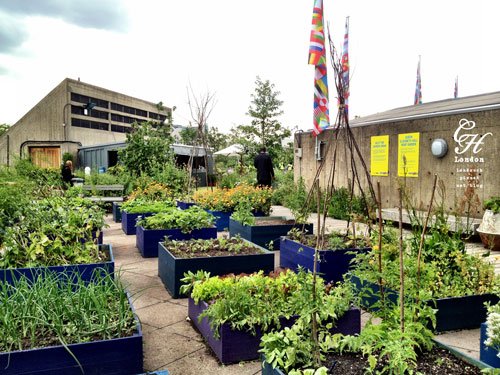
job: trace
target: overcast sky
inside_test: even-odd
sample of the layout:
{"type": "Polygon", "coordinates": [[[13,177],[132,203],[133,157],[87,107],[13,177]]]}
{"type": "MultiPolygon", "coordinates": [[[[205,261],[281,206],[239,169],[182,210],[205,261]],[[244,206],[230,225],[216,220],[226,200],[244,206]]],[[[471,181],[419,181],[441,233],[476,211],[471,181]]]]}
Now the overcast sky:
{"type": "MultiPolygon", "coordinates": [[[[217,101],[208,123],[226,132],[234,125],[251,123],[246,115],[257,76],[274,83],[284,103],[281,121],[286,127],[306,130],[312,128],[313,82],[314,68],[307,63],[313,0],[214,0],[164,1],[156,0],[0,0],[0,123],[13,124],[66,77],[75,79],[156,103],[160,101],[170,107],[176,106],[173,123],[187,125],[191,119],[187,101],[187,87],[190,83],[196,93],[215,92],[217,101]]],[[[397,0],[324,0],[325,18],[329,21],[334,43],[341,48],[346,16],[350,16],[350,44],[351,83],[350,116],[362,116],[413,104],[418,58],[421,54],[422,95],[424,103],[453,97],[455,76],[459,77],[459,97],[500,91],[500,21],[500,0],[423,0],[416,2],[397,0]]],[[[331,68],[329,72],[331,117],[334,117],[336,103],[331,68]]]]}

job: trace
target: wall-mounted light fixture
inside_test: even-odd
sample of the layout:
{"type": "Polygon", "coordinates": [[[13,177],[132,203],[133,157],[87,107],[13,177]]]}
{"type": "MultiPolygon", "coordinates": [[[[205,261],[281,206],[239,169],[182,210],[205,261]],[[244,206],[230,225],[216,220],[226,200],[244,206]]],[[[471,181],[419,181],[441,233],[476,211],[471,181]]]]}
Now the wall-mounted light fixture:
{"type": "Polygon", "coordinates": [[[439,138],[432,140],[431,149],[432,155],[438,158],[442,158],[443,157],[447,154],[448,148],[447,142],[443,139],[439,138]]]}

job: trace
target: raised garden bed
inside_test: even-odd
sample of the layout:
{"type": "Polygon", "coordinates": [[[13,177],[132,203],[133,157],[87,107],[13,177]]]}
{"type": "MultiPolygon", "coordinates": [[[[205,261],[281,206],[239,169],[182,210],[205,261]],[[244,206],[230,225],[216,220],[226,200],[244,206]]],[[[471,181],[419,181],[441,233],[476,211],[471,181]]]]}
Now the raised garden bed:
{"type": "Polygon", "coordinates": [[[224,231],[228,229],[229,227],[229,219],[233,212],[231,211],[227,212],[225,211],[221,211],[205,210],[209,213],[215,216],[216,217],[216,221],[215,226],[216,224],[217,231],[224,231]]]}
{"type": "MultiPolygon", "coordinates": [[[[436,326],[435,331],[439,332],[477,328],[486,320],[487,310],[484,304],[488,302],[493,305],[497,303],[500,299],[499,297],[493,294],[484,294],[482,295],[472,295],[459,297],[439,298],[435,300],[435,303],[429,302],[433,308],[437,309],[436,316],[436,326]]],[[[357,276],[351,276],[351,281],[355,284],[358,291],[362,289],[368,290],[369,295],[363,296],[361,303],[364,308],[371,309],[379,300],[379,285],[365,280],[361,281],[357,276]]],[[[398,292],[388,289],[386,292],[390,301],[396,304],[399,297],[398,292]]]]}
{"type": "Polygon", "coordinates": [[[492,367],[496,368],[500,368],[500,359],[498,356],[499,352],[493,348],[485,346],[485,341],[487,338],[487,324],[483,322],[480,327],[480,360],[486,364],[492,367]]]}
{"type": "Polygon", "coordinates": [[[193,239],[206,239],[217,238],[217,230],[215,227],[209,228],[196,229],[188,233],[184,233],[179,229],[145,229],[141,226],[137,226],[136,235],[136,247],[140,250],[142,257],[158,257],[158,243],[163,241],[166,236],[171,240],[177,240],[179,241],[193,239]]]}
{"type": "Polygon", "coordinates": [[[229,232],[231,237],[238,235],[262,247],[268,248],[268,244],[272,241],[274,250],[280,250],[280,237],[285,236],[293,228],[302,229],[303,225],[308,234],[313,234],[313,224],[295,224],[295,220],[287,220],[283,217],[266,217],[268,218],[256,219],[255,225],[244,225],[230,217],[229,224],[229,232]]]}
{"type": "Polygon", "coordinates": [[[186,202],[178,200],[176,202],[177,207],[183,210],[188,209],[188,208],[196,205],[196,203],[192,202],[186,202]]]}
{"type": "MultiPolygon", "coordinates": [[[[255,253],[247,255],[232,254],[220,256],[211,256],[208,254],[197,257],[187,258],[182,258],[174,256],[165,246],[161,241],[158,245],[158,274],[166,288],[173,298],[185,297],[179,293],[179,289],[182,284],[180,280],[184,277],[184,273],[188,271],[195,272],[199,270],[209,271],[212,276],[217,275],[222,275],[230,273],[252,273],[261,270],[268,273],[274,269],[274,253],[267,250],[242,239],[249,245],[255,248],[255,253]]],[[[189,248],[189,242],[185,243],[189,248]]]]}
{"type": "Polygon", "coordinates": [[[122,203],[116,202],[112,202],[112,209],[113,221],[117,223],[120,223],[122,219],[121,207],[122,203]]]}
{"type": "MultiPolygon", "coordinates": [[[[317,264],[317,271],[326,282],[337,282],[343,280],[343,276],[350,270],[352,259],[360,252],[368,252],[371,248],[352,248],[348,249],[319,250],[319,261],[317,264]]],[[[284,268],[289,268],[296,271],[301,267],[313,271],[314,257],[315,249],[282,236],[280,243],[280,266],[284,268]]]]}
{"type": "MultiPolygon", "coordinates": [[[[225,364],[256,359],[260,356],[258,352],[261,337],[263,333],[260,328],[256,328],[256,335],[249,332],[232,329],[228,323],[223,324],[219,330],[219,339],[214,337],[214,333],[206,316],[199,322],[198,317],[202,312],[208,308],[208,304],[202,300],[197,306],[192,298],[188,299],[188,315],[192,322],[202,335],[221,363],[225,364]]],[[[339,333],[353,335],[360,332],[360,310],[354,308],[347,311],[338,321],[331,333],[339,333]]],[[[280,319],[280,323],[282,327],[290,327],[295,322],[296,316],[289,319],[280,319]]]]}
{"type": "Polygon", "coordinates": [[[153,215],[153,213],[129,213],[125,210],[122,211],[122,219],[121,224],[123,232],[127,235],[135,235],[136,233],[136,222],[138,217],[140,216],[144,217],[153,215]]]}
{"type": "Polygon", "coordinates": [[[58,274],[61,278],[70,277],[77,275],[85,282],[89,282],[93,280],[97,272],[101,274],[114,274],[114,258],[111,245],[107,244],[105,245],[99,245],[100,250],[104,252],[108,260],[104,262],[99,263],[66,265],[43,267],[18,268],[4,269],[0,269],[0,281],[12,284],[13,282],[21,277],[25,277],[30,280],[34,280],[37,276],[42,275],[47,271],[58,274]]]}

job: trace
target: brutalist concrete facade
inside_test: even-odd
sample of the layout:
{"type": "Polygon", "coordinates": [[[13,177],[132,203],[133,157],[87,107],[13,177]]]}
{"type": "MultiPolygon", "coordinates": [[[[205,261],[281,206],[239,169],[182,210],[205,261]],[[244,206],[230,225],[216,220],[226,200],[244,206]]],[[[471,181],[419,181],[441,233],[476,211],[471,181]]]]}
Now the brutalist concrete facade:
{"type": "Polygon", "coordinates": [[[69,152],[73,154],[76,161],[77,147],[125,141],[127,132],[134,121],[164,121],[171,112],[171,108],[165,108],[154,103],[139,99],[82,82],[66,78],[5,133],[0,139],[0,165],[12,165],[16,157],[24,157],[29,156],[33,149],[51,149],[59,155],[59,164],[64,153],[69,152]],[[87,112],[90,103],[92,108],[87,112]]]}
{"type": "MultiPolygon", "coordinates": [[[[401,108],[353,120],[350,125],[352,132],[368,171],[368,175],[357,157],[355,163],[362,186],[367,187],[367,180],[371,180],[375,189],[378,181],[381,186],[383,208],[398,207],[398,187],[402,184],[406,186],[417,209],[427,210],[431,195],[434,177],[436,173],[444,190],[444,196],[437,195],[437,202],[443,202],[447,212],[451,213],[458,212],[465,217],[467,208],[466,196],[473,197],[470,217],[482,217],[482,205],[483,201],[493,196],[500,196],[500,92],[442,101],[401,108]],[[398,174],[398,153],[400,146],[400,135],[419,134],[419,140],[416,144],[419,165],[416,176],[411,177],[398,174]],[[372,137],[386,135],[388,139],[388,176],[373,176],[372,171],[372,137]],[[438,139],[443,140],[447,146],[447,152],[443,157],[434,156],[431,151],[432,143],[438,139]]],[[[337,149],[334,176],[335,186],[347,186],[352,176],[351,158],[346,150],[345,134],[341,129],[336,136],[334,129],[328,129],[316,138],[309,132],[295,134],[295,156],[294,165],[295,179],[304,178],[307,188],[312,185],[320,162],[317,158],[324,158],[326,163],[319,177],[320,185],[326,186],[333,164],[335,147],[337,149]]]]}

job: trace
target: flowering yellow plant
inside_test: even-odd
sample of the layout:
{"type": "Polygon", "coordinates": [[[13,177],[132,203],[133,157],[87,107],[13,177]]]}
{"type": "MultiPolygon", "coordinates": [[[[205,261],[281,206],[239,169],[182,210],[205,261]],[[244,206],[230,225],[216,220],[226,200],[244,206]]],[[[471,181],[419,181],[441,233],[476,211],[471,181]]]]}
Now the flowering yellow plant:
{"type": "Polygon", "coordinates": [[[201,207],[209,210],[220,211],[224,211],[228,212],[233,210],[240,204],[247,204],[251,207],[253,211],[260,211],[265,214],[269,214],[271,206],[272,191],[271,188],[263,187],[255,187],[243,184],[231,189],[215,189],[212,191],[205,190],[201,191],[196,191],[193,196],[193,200],[201,207]]]}
{"type": "Polygon", "coordinates": [[[143,198],[147,200],[160,200],[170,198],[172,195],[172,193],[168,187],[164,184],[156,182],[150,182],[147,186],[143,188],[139,187],[137,188],[129,195],[128,200],[134,200],[138,198],[143,198]]]}

